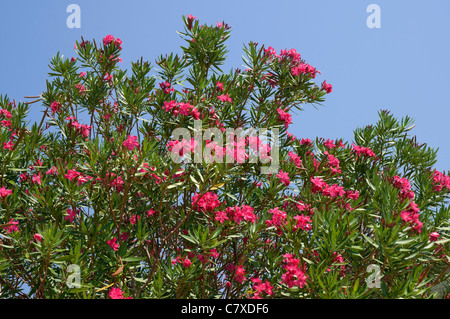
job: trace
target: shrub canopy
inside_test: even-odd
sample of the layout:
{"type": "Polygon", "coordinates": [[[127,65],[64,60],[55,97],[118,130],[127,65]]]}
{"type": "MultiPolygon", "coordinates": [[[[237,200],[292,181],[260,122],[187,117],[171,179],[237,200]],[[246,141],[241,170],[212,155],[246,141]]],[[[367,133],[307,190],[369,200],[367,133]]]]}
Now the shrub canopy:
{"type": "Polygon", "coordinates": [[[354,141],[297,138],[288,132],[293,112],[300,111],[308,104],[320,104],[332,90],[332,85],[323,80],[319,86],[315,82],[320,72],[305,61],[295,49],[280,51],[251,42],[243,46],[245,70],[235,69],[226,74],[221,70],[227,51],[225,43],[232,29],[224,22],[209,26],[191,16],[183,17],[184,24],[182,54],[161,55],[153,65],[141,59],[131,64],[131,71],[120,69],[122,41],[108,34],[100,43],[83,39],[75,44],[76,58],[68,59],[58,54],[51,59],[47,88],[35,101],[17,103],[6,96],[0,96],[0,284],[2,298],[430,298],[439,296],[432,290],[447,279],[450,230],[449,213],[450,176],[433,169],[437,152],[411,135],[413,121],[408,117],[398,120],[386,110],[379,111],[378,123],[354,130],[354,141]],[[43,107],[43,118],[30,126],[26,113],[39,102],[43,107]],[[173,135],[174,130],[183,129],[191,134],[191,139],[173,135]],[[263,166],[273,169],[267,173],[262,172],[263,166]],[[231,128],[235,134],[224,135],[231,128]]]}

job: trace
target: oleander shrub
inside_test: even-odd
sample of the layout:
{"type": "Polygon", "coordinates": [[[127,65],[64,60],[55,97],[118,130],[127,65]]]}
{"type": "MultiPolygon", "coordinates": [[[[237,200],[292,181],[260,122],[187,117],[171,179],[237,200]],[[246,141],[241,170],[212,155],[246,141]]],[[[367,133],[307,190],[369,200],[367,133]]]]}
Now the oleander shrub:
{"type": "Polygon", "coordinates": [[[333,89],[316,68],[307,63],[295,49],[276,50],[254,42],[243,45],[243,69],[222,70],[227,52],[226,42],[232,29],[224,22],[214,25],[200,24],[197,17],[183,16],[184,31],[179,33],[185,41],[180,54],[159,55],[154,64],[141,59],[131,64],[131,70],[121,69],[122,41],[109,34],[100,42],[82,39],[75,44],[76,57],[70,59],[58,54],[51,59],[46,90],[33,101],[17,103],[6,96],[0,96],[0,292],[2,298],[437,298],[449,294],[445,287],[449,266],[450,211],[449,206],[450,176],[433,168],[438,152],[412,136],[413,122],[411,118],[396,119],[388,110],[379,111],[377,123],[354,130],[354,140],[296,137],[287,131],[294,125],[291,114],[311,105],[321,104],[333,89]],[[27,118],[28,109],[41,105],[43,117],[30,124],[27,118]],[[433,291],[438,284],[444,287],[440,294],[433,291]]]}

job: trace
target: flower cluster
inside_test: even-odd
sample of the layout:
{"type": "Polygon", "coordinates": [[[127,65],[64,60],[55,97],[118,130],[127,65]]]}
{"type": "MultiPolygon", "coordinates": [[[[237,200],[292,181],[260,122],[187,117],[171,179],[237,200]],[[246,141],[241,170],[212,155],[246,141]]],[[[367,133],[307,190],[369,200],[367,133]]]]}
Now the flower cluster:
{"type": "Polygon", "coordinates": [[[287,214],[286,212],[281,210],[277,207],[273,208],[275,209],[270,209],[269,212],[272,216],[270,220],[268,218],[265,222],[268,227],[274,226],[278,229],[279,233],[281,229],[281,226],[283,226],[287,223],[286,218],[287,218],[287,214]]]}
{"type": "Polygon", "coordinates": [[[357,156],[375,157],[376,156],[374,152],[369,148],[361,146],[356,145],[352,143],[353,150],[357,156]]]}
{"type": "Polygon", "coordinates": [[[80,124],[73,116],[70,116],[65,119],[70,122],[67,125],[68,128],[75,128],[76,133],[81,135],[85,138],[89,138],[88,137],[92,128],[92,126],[84,124],[80,124]]]}
{"type": "Polygon", "coordinates": [[[419,219],[420,215],[419,214],[420,210],[417,204],[413,201],[414,197],[414,193],[411,188],[411,185],[408,179],[399,177],[401,176],[397,176],[397,175],[393,177],[392,183],[395,188],[399,189],[399,198],[402,203],[409,200],[410,202],[405,210],[400,213],[401,217],[404,222],[412,227],[417,233],[421,233],[422,228],[423,224],[419,219]]]}
{"type": "Polygon", "coordinates": [[[218,197],[216,193],[208,192],[202,195],[196,193],[192,198],[192,208],[199,211],[206,212],[212,212],[222,204],[218,199],[218,197]]]}
{"type": "Polygon", "coordinates": [[[131,151],[132,150],[135,148],[138,148],[140,144],[139,143],[137,140],[137,136],[134,136],[128,135],[127,139],[121,144],[126,148],[131,151]]]}
{"type": "Polygon", "coordinates": [[[297,168],[301,168],[302,166],[302,161],[299,155],[295,154],[294,152],[290,151],[288,154],[288,155],[290,158],[291,162],[293,162],[297,168]]]}
{"type": "Polygon", "coordinates": [[[432,177],[433,181],[433,189],[437,192],[439,192],[443,190],[443,189],[447,189],[447,191],[450,191],[450,176],[448,175],[444,175],[442,172],[435,170],[434,169],[432,177]]]}
{"type": "Polygon", "coordinates": [[[331,197],[341,197],[345,195],[346,193],[343,187],[336,184],[328,185],[322,178],[318,177],[314,178],[315,177],[311,177],[311,190],[314,194],[319,193],[320,193],[324,196],[331,197]]]}
{"type": "Polygon", "coordinates": [[[237,206],[233,207],[228,207],[223,211],[217,211],[215,214],[215,220],[223,224],[227,220],[233,221],[237,224],[240,224],[241,221],[247,221],[245,222],[255,223],[258,217],[253,213],[254,209],[250,206],[244,205],[241,207],[237,206]]]}
{"type": "Polygon", "coordinates": [[[278,108],[277,111],[279,115],[279,120],[283,122],[284,122],[285,128],[287,129],[290,123],[291,125],[292,123],[292,116],[288,113],[283,110],[278,108]]]}
{"type": "Polygon", "coordinates": [[[119,288],[114,287],[110,289],[108,295],[110,299],[133,299],[130,297],[126,297],[124,296],[124,292],[119,288]]]}
{"type": "Polygon", "coordinates": [[[0,198],[4,199],[8,196],[12,194],[12,190],[8,189],[7,190],[4,186],[0,188],[0,198]]]}
{"type": "Polygon", "coordinates": [[[200,119],[200,115],[201,115],[198,109],[190,104],[181,102],[179,103],[173,100],[169,101],[164,101],[164,103],[163,107],[166,112],[170,112],[175,116],[181,115],[186,116],[191,116],[196,120],[200,119]]]}
{"type": "Polygon", "coordinates": [[[262,299],[262,297],[266,295],[268,296],[272,296],[273,294],[273,290],[274,288],[268,280],[264,280],[266,281],[264,282],[259,278],[251,278],[251,282],[253,283],[252,290],[253,290],[253,294],[252,299],[262,299]]]}
{"type": "Polygon", "coordinates": [[[300,259],[296,258],[294,254],[284,254],[283,257],[284,257],[282,267],[287,272],[283,273],[281,283],[285,284],[290,288],[296,286],[301,289],[307,285],[307,281],[308,277],[306,274],[306,266],[300,266],[300,259]]]}
{"type": "Polygon", "coordinates": [[[122,49],[122,45],[121,47],[122,42],[120,38],[114,38],[114,36],[112,35],[108,35],[103,38],[103,42],[104,46],[106,46],[112,44],[118,48],[118,49],[122,49]]]}

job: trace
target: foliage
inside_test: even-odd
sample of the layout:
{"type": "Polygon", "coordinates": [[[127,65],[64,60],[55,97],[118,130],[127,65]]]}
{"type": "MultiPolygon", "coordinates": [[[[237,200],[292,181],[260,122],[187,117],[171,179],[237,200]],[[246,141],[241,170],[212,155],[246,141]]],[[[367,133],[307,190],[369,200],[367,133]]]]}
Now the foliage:
{"type": "Polygon", "coordinates": [[[0,284],[2,298],[430,298],[437,297],[432,288],[448,279],[450,227],[449,216],[450,177],[433,169],[437,152],[411,135],[413,121],[407,117],[399,121],[387,111],[380,111],[377,124],[355,130],[354,143],[318,138],[314,141],[297,138],[286,131],[292,122],[291,112],[303,109],[304,105],[321,103],[333,87],[324,80],[320,86],[314,83],[318,70],[306,63],[294,49],[277,51],[251,42],[243,47],[245,70],[221,71],[227,52],[225,41],[230,37],[230,27],[224,22],[214,26],[201,25],[194,16],[183,17],[184,29],[180,34],[186,41],[182,54],[161,55],[156,61],[155,75],[150,73],[154,67],[141,59],[131,64],[131,72],[119,68],[122,41],[109,35],[100,43],[83,40],[76,43],[77,58],[68,59],[58,54],[51,59],[48,86],[36,101],[17,104],[6,96],[0,97],[0,284]],[[216,139],[173,140],[175,128],[185,128],[195,136],[210,129],[242,128],[243,134],[262,128],[279,131],[279,136],[271,135],[262,140],[253,136],[232,136],[221,146],[216,139]],[[39,101],[45,106],[42,120],[29,126],[26,117],[32,103],[39,101]],[[279,168],[270,174],[261,174],[261,168],[278,156],[279,168]],[[372,286],[370,266],[380,270],[380,286],[372,286]],[[207,152],[216,156],[214,161],[191,159],[207,152]],[[79,284],[75,280],[70,265],[79,265],[79,284]],[[181,155],[184,161],[173,161],[173,153],[181,155]],[[260,155],[257,161],[248,160],[253,153],[260,155]]]}

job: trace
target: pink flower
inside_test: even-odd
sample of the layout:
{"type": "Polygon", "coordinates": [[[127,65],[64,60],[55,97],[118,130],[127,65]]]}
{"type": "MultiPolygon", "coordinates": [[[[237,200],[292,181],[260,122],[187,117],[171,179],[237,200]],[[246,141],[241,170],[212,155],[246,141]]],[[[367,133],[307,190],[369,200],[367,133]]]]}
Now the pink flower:
{"type": "Polygon", "coordinates": [[[323,190],[323,195],[329,197],[339,197],[344,195],[345,193],[344,188],[341,186],[334,184],[332,185],[325,185],[324,189],[323,190]]]}
{"type": "Polygon", "coordinates": [[[189,258],[185,258],[183,261],[183,265],[185,268],[189,268],[190,267],[192,263],[190,259],[189,258]]]}
{"type": "Polygon", "coordinates": [[[304,212],[303,211],[307,212],[309,216],[312,216],[314,213],[314,209],[311,205],[303,203],[303,201],[300,201],[296,206],[300,212],[304,212]]]}
{"type": "Polygon", "coordinates": [[[115,236],[114,238],[106,242],[111,248],[112,249],[115,251],[117,251],[119,247],[119,244],[117,243],[117,239],[115,236]]]}
{"type": "Polygon", "coordinates": [[[357,200],[359,196],[359,192],[357,191],[353,191],[349,190],[351,191],[346,191],[345,195],[346,197],[351,199],[353,200],[357,200]]]}
{"type": "Polygon", "coordinates": [[[289,50],[281,50],[280,55],[282,57],[286,57],[290,59],[295,63],[299,63],[301,60],[301,56],[295,49],[291,49],[289,50]]]}
{"type": "Polygon", "coordinates": [[[335,142],[334,144],[334,140],[326,139],[328,140],[323,143],[325,147],[329,148],[327,149],[332,149],[336,147],[335,142]]]}
{"type": "Polygon", "coordinates": [[[35,184],[41,185],[41,172],[37,173],[39,174],[34,174],[32,177],[32,182],[35,184]]]}
{"type": "Polygon", "coordinates": [[[297,66],[292,68],[291,70],[291,74],[294,76],[298,76],[302,74],[306,74],[314,78],[315,78],[316,74],[319,73],[321,73],[312,66],[308,64],[302,63],[301,63],[297,66]]]}
{"type": "Polygon", "coordinates": [[[85,87],[80,83],[78,83],[75,87],[79,92],[80,94],[84,95],[85,87]]]}
{"type": "Polygon", "coordinates": [[[6,127],[10,127],[12,126],[12,122],[7,120],[3,120],[0,122],[2,125],[2,126],[6,127]]]}
{"type": "Polygon", "coordinates": [[[273,47],[269,46],[266,50],[265,48],[264,51],[265,56],[268,56],[269,58],[273,58],[278,56],[275,49],[273,47]]]}
{"type": "Polygon", "coordinates": [[[8,150],[12,151],[13,149],[13,147],[14,145],[12,141],[8,142],[3,142],[3,148],[4,150],[8,150]]]}
{"type": "Polygon", "coordinates": [[[106,81],[110,83],[111,84],[113,80],[113,75],[108,73],[106,73],[104,79],[106,81]]]}
{"type": "Polygon", "coordinates": [[[195,107],[194,106],[191,110],[190,114],[195,120],[199,120],[200,118],[200,114],[199,110],[195,107]]]}
{"type": "Polygon", "coordinates": [[[356,145],[355,146],[352,142],[353,149],[355,153],[359,156],[375,157],[376,156],[374,152],[369,148],[356,145]]]}
{"type": "Polygon", "coordinates": [[[218,253],[217,254],[217,249],[215,248],[213,249],[212,250],[211,248],[210,253],[213,258],[217,258],[221,255],[218,253]]]}
{"type": "Polygon", "coordinates": [[[404,190],[409,190],[411,189],[411,185],[408,179],[404,178],[402,178],[399,176],[394,176],[393,181],[394,188],[395,187],[404,190]]]}
{"type": "Polygon", "coordinates": [[[400,189],[399,196],[399,198],[404,199],[413,199],[414,197],[414,193],[411,189],[411,185],[408,179],[404,178],[400,178],[399,176],[394,176],[393,181],[393,186],[399,189],[400,189]]]}
{"type": "Polygon", "coordinates": [[[417,219],[414,219],[411,225],[414,230],[419,234],[420,234],[423,226],[423,224],[424,223],[420,222],[419,218],[415,218],[417,219]]]}
{"type": "Polygon", "coordinates": [[[169,101],[164,101],[164,103],[163,108],[164,108],[166,112],[168,112],[172,110],[177,108],[177,102],[173,100],[169,101]]]}
{"type": "Polygon", "coordinates": [[[121,144],[129,150],[133,150],[135,147],[139,147],[139,142],[137,142],[137,136],[133,136],[129,135],[128,136],[127,140],[126,140],[121,144]]]}
{"type": "Polygon", "coordinates": [[[313,146],[313,144],[311,140],[309,139],[301,139],[300,144],[300,145],[313,146]]]}
{"type": "Polygon", "coordinates": [[[217,81],[216,85],[216,89],[222,92],[223,92],[224,87],[223,89],[223,83],[222,83],[218,81],[217,81]]]}
{"type": "Polygon", "coordinates": [[[163,91],[166,94],[170,94],[170,92],[174,92],[175,90],[171,85],[171,83],[170,83],[166,81],[164,82],[159,83],[160,87],[163,91]]]}
{"type": "Polygon", "coordinates": [[[327,95],[328,94],[332,92],[332,85],[325,82],[327,81],[324,80],[321,85],[321,89],[325,91],[326,91],[327,95]]]}
{"type": "Polygon", "coordinates": [[[412,201],[408,206],[406,210],[401,212],[401,219],[418,233],[421,233],[422,228],[423,224],[419,219],[420,216],[419,213],[420,210],[417,204],[412,201]]]}
{"type": "Polygon", "coordinates": [[[7,234],[10,234],[8,233],[19,231],[19,229],[17,225],[19,224],[19,221],[14,221],[14,219],[12,219],[7,223],[9,224],[13,224],[7,228],[7,234]]]}
{"type": "Polygon", "coordinates": [[[78,183],[77,182],[78,186],[79,186],[83,184],[93,178],[94,177],[84,175],[80,175],[82,176],[79,176],[77,181],[78,183]]]}
{"type": "Polygon", "coordinates": [[[292,124],[292,116],[288,113],[281,109],[277,109],[277,111],[279,115],[279,119],[283,122],[284,122],[285,128],[287,129],[289,124],[292,124]]]}
{"type": "Polygon", "coordinates": [[[146,213],[147,217],[154,216],[152,215],[156,214],[156,211],[152,209],[148,210],[146,213]]]}
{"type": "Polygon", "coordinates": [[[225,150],[226,154],[231,157],[236,161],[239,163],[243,163],[248,157],[248,155],[245,148],[246,147],[246,143],[245,139],[237,137],[237,141],[234,141],[234,135],[230,135],[230,142],[226,145],[225,150]]]}
{"type": "Polygon", "coordinates": [[[61,105],[58,101],[54,101],[53,103],[52,101],[50,108],[51,106],[51,110],[53,114],[60,111],[61,105]]]}
{"type": "Polygon", "coordinates": [[[1,187],[3,188],[0,188],[0,197],[3,199],[10,195],[11,193],[12,195],[12,190],[6,189],[5,187],[1,187]]]}
{"type": "Polygon", "coordinates": [[[336,145],[338,146],[337,147],[345,148],[346,147],[342,140],[338,142],[340,143],[336,145]]]}
{"type": "Polygon", "coordinates": [[[187,21],[188,25],[187,27],[190,31],[192,29],[193,21],[197,18],[194,16],[191,15],[193,14],[189,14],[187,17],[187,21]]]}
{"type": "Polygon", "coordinates": [[[200,198],[200,194],[195,194],[192,198],[192,208],[199,211],[208,212],[206,211],[211,212],[213,211],[222,204],[218,199],[218,198],[217,194],[211,192],[207,192],[202,196],[200,198]]]}
{"type": "Polygon", "coordinates": [[[216,213],[215,220],[216,220],[223,224],[225,221],[226,220],[230,219],[227,217],[227,213],[224,211],[217,211],[216,213]]]}
{"type": "Polygon", "coordinates": [[[42,235],[41,235],[38,233],[36,233],[33,237],[33,239],[39,242],[42,242],[43,238],[42,235]]]}
{"type": "Polygon", "coordinates": [[[289,186],[290,183],[289,174],[285,172],[282,171],[284,170],[280,170],[276,176],[277,177],[279,178],[281,182],[285,184],[287,186],[289,186]]]}
{"type": "Polygon", "coordinates": [[[299,228],[301,228],[303,230],[311,230],[312,228],[311,223],[312,221],[310,217],[302,214],[300,215],[298,215],[294,216],[294,218],[297,222],[298,223],[294,226],[294,230],[296,230],[299,228]]]}
{"type": "Polygon", "coordinates": [[[172,259],[171,264],[174,265],[175,265],[180,262],[180,257],[182,256],[178,256],[174,259],[172,259]]]}
{"type": "Polygon", "coordinates": [[[188,116],[190,114],[192,107],[189,103],[183,103],[183,102],[178,104],[179,106],[179,114],[183,115],[184,116],[188,116]]]}
{"type": "Polygon", "coordinates": [[[433,190],[437,192],[439,192],[446,188],[446,189],[450,191],[450,176],[446,175],[443,174],[443,173],[436,170],[434,170],[433,173],[432,177],[433,181],[433,190]]]}
{"type": "Polygon", "coordinates": [[[13,118],[12,117],[12,115],[8,110],[4,109],[0,109],[0,116],[3,116],[9,119],[13,118]]]}
{"type": "Polygon", "coordinates": [[[117,48],[118,46],[118,49],[122,49],[122,48],[121,44],[123,43],[121,39],[119,38],[118,38],[114,40],[114,44],[117,48]]]}
{"type": "Polygon", "coordinates": [[[190,13],[187,17],[188,20],[194,20],[197,18],[191,14],[190,13]]]}
{"type": "Polygon", "coordinates": [[[71,170],[69,169],[67,174],[64,175],[65,178],[71,180],[69,181],[73,181],[73,180],[78,178],[82,173],[78,172],[74,170],[71,170]]]}
{"type": "Polygon", "coordinates": [[[322,192],[325,187],[328,186],[326,182],[322,179],[318,177],[316,178],[311,177],[311,181],[312,185],[311,186],[311,190],[313,193],[322,192]]]}
{"type": "Polygon", "coordinates": [[[110,186],[112,187],[116,187],[117,189],[117,190],[121,191],[123,190],[123,186],[124,182],[121,176],[119,176],[114,179],[114,180],[110,182],[110,186]]]}
{"type": "Polygon", "coordinates": [[[139,221],[140,217],[141,216],[135,215],[134,215],[129,218],[131,219],[129,219],[131,224],[134,225],[139,221]]]}
{"type": "Polygon", "coordinates": [[[265,222],[267,226],[268,227],[273,226],[278,227],[284,224],[286,224],[286,219],[287,215],[286,212],[282,211],[277,207],[273,209],[268,210],[271,215],[272,213],[272,219],[270,220],[266,220],[265,222]]]}
{"type": "Polygon", "coordinates": [[[242,265],[239,265],[236,269],[235,276],[235,280],[241,284],[242,284],[243,281],[245,281],[245,270],[242,265]]]}
{"type": "Polygon", "coordinates": [[[225,94],[227,95],[221,95],[217,96],[217,99],[223,102],[230,102],[231,104],[232,100],[229,96],[229,94],[225,94]]]}
{"type": "Polygon", "coordinates": [[[430,242],[432,242],[437,241],[437,240],[440,236],[440,234],[436,232],[432,232],[434,233],[429,234],[430,242]]]}
{"type": "Polygon", "coordinates": [[[73,210],[69,208],[67,210],[67,215],[65,216],[65,220],[67,220],[71,223],[73,223],[73,218],[77,216],[77,209],[73,210]]]}
{"type": "Polygon", "coordinates": [[[103,38],[103,43],[105,46],[109,44],[115,40],[113,36],[112,35],[108,35],[103,38]]]}
{"type": "Polygon", "coordinates": [[[120,288],[111,288],[108,295],[112,299],[125,299],[123,293],[120,288]]]}
{"type": "Polygon", "coordinates": [[[409,212],[407,211],[402,211],[400,215],[401,215],[401,217],[404,222],[408,222],[412,220],[412,219],[409,212]]]}
{"type": "Polygon", "coordinates": [[[254,209],[250,206],[246,205],[241,206],[243,207],[234,206],[236,207],[227,207],[225,211],[226,213],[226,218],[224,213],[222,212],[218,212],[221,214],[217,215],[216,213],[216,220],[218,217],[224,219],[222,220],[230,219],[237,223],[238,225],[243,220],[248,222],[253,223],[255,222],[257,218],[255,214],[253,213],[254,209]]]}
{"type": "Polygon", "coordinates": [[[340,161],[333,155],[331,154],[327,151],[325,151],[324,154],[327,155],[328,162],[327,165],[331,170],[334,173],[332,174],[337,174],[341,173],[339,166],[340,161]]]}
{"type": "MultiPolygon", "coordinates": [[[[336,252],[333,252],[332,257],[334,257],[332,261],[333,264],[341,264],[340,267],[341,269],[340,274],[344,276],[345,276],[345,265],[342,265],[346,262],[345,261],[343,257],[340,253],[336,252]]],[[[329,269],[328,267],[327,271],[331,271],[330,267],[329,269]]]]}
{"type": "Polygon", "coordinates": [[[261,294],[264,293],[270,296],[273,295],[273,286],[266,280],[263,284],[261,279],[257,278],[252,278],[251,280],[254,284],[252,288],[254,294],[253,299],[261,299],[261,294]]]}
{"type": "Polygon", "coordinates": [[[287,271],[282,275],[282,283],[286,284],[290,288],[296,286],[302,289],[306,284],[307,277],[305,271],[304,267],[300,269],[300,259],[294,258],[295,256],[291,254],[286,254],[282,257],[284,257],[282,268],[283,268],[287,271]]]}

